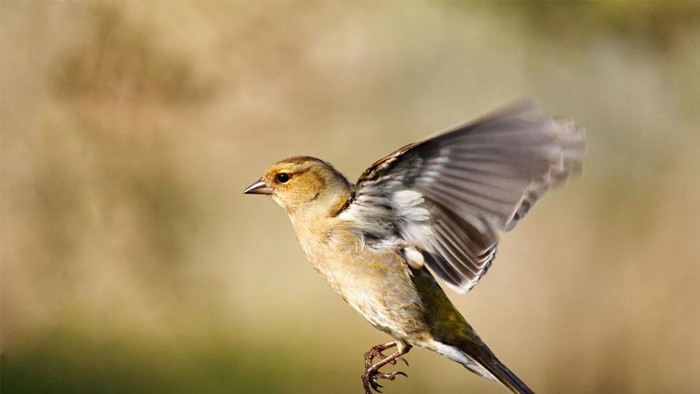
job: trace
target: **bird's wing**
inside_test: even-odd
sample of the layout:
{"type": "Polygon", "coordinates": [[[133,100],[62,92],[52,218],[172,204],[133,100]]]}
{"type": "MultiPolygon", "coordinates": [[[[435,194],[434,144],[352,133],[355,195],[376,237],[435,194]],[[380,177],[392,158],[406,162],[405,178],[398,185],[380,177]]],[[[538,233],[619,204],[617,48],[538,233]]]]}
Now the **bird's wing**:
{"type": "Polygon", "coordinates": [[[496,230],[509,231],[522,218],[545,191],[581,171],[585,150],[585,134],[570,121],[557,120],[544,116],[534,102],[525,102],[492,115],[402,148],[375,163],[363,173],[356,185],[354,194],[339,214],[355,223],[364,242],[381,246],[381,241],[399,237],[420,250],[429,267],[455,290],[462,293],[471,289],[485,273],[494,259],[498,240],[496,230]]]}

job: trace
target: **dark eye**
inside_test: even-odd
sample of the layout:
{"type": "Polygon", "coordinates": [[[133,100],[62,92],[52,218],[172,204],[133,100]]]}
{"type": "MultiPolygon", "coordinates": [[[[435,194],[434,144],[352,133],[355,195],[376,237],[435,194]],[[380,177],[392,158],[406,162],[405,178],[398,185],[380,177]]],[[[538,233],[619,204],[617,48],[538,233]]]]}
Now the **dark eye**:
{"type": "Polygon", "coordinates": [[[278,181],[284,183],[288,181],[291,177],[291,175],[287,173],[280,173],[276,175],[277,182],[278,181]]]}

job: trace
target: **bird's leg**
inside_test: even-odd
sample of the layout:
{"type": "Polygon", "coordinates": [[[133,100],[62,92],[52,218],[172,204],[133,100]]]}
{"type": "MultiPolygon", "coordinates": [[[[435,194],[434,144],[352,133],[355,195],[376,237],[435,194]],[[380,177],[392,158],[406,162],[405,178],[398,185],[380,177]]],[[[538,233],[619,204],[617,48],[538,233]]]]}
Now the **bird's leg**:
{"type": "MultiPolygon", "coordinates": [[[[382,344],[379,344],[373,347],[367,352],[364,354],[365,360],[365,367],[368,368],[372,366],[372,362],[375,357],[381,360],[387,359],[386,357],[382,352],[387,349],[397,346],[397,341],[393,341],[382,344]]],[[[403,361],[407,366],[409,365],[405,358],[401,357],[398,357],[390,362],[392,365],[396,364],[396,359],[403,361]]]]}
{"type": "Polygon", "coordinates": [[[377,347],[376,353],[377,351],[382,359],[374,365],[367,366],[367,367],[363,375],[361,376],[366,394],[372,394],[372,389],[378,392],[382,392],[378,389],[382,386],[377,381],[378,377],[389,380],[394,380],[396,375],[408,376],[403,372],[399,371],[388,374],[379,372],[380,368],[388,364],[395,364],[397,359],[404,359],[400,356],[407,353],[411,349],[411,345],[400,341],[396,341],[381,345],[376,346],[366,354],[366,364],[371,362],[372,356],[368,360],[368,355],[374,351],[377,347]],[[387,357],[382,354],[381,351],[394,346],[397,346],[397,351],[387,357]],[[386,346],[382,350],[381,346],[386,346]]]}
{"type": "Polygon", "coordinates": [[[369,351],[364,354],[365,362],[365,367],[368,368],[372,366],[372,362],[375,357],[381,359],[379,360],[384,360],[386,357],[382,352],[387,349],[392,348],[398,344],[394,341],[388,342],[383,344],[379,344],[372,347],[369,351]]]}

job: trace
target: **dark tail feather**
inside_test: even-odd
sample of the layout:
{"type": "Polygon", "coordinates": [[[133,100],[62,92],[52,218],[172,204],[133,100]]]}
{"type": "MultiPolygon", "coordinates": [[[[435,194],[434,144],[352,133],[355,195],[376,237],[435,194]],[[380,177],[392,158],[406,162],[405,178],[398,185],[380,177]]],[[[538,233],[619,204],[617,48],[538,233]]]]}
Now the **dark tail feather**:
{"type": "MultiPolygon", "coordinates": [[[[462,342],[462,346],[458,346],[459,349],[485,369],[512,392],[518,394],[534,394],[534,392],[500,361],[486,345],[477,337],[462,342]]],[[[469,365],[465,365],[468,369],[472,369],[469,365]]],[[[473,372],[479,373],[478,370],[473,372]]]]}
{"type": "Polygon", "coordinates": [[[487,362],[480,362],[484,368],[485,368],[503,384],[514,393],[521,394],[534,394],[534,392],[511,371],[493,355],[491,360],[487,362]]]}

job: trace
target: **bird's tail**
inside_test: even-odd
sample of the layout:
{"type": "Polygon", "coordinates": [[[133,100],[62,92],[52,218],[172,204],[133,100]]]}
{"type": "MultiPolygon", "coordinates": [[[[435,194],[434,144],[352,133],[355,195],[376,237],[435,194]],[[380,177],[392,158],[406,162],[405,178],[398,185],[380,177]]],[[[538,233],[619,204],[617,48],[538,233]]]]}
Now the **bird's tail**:
{"type": "Polygon", "coordinates": [[[485,378],[492,380],[497,380],[514,393],[519,394],[534,394],[534,392],[494,355],[492,351],[475,335],[471,335],[466,338],[460,338],[457,344],[452,345],[448,345],[444,343],[433,343],[432,349],[463,365],[471,371],[485,378]]]}
{"type": "Polygon", "coordinates": [[[494,376],[499,381],[514,393],[521,394],[533,394],[534,392],[522,381],[507,367],[494,356],[490,360],[476,361],[483,367],[488,370],[490,374],[494,376]]]}

